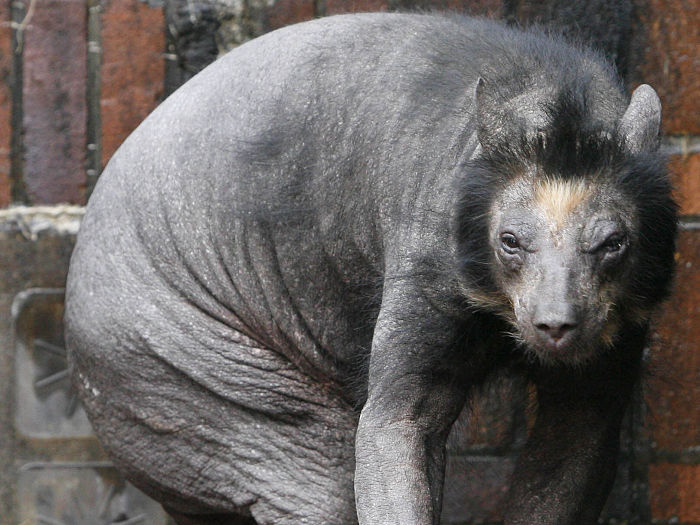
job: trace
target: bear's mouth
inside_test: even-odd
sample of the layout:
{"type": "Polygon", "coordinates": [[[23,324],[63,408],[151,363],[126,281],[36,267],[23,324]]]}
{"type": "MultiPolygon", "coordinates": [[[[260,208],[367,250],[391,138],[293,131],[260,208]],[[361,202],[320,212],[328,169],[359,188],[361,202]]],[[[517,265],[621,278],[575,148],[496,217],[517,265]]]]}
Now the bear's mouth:
{"type": "Polygon", "coordinates": [[[564,356],[569,353],[575,350],[578,345],[576,345],[576,335],[573,333],[567,333],[558,339],[539,337],[537,345],[541,350],[551,354],[564,356]]]}
{"type": "Polygon", "coordinates": [[[528,354],[543,364],[565,364],[578,366],[590,361],[598,355],[607,345],[603,343],[602,334],[596,330],[594,335],[589,332],[590,327],[585,331],[581,328],[577,328],[566,331],[558,337],[551,337],[531,327],[521,332],[521,337],[528,354]],[[584,332],[590,336],[583,336],[584,332]]]}

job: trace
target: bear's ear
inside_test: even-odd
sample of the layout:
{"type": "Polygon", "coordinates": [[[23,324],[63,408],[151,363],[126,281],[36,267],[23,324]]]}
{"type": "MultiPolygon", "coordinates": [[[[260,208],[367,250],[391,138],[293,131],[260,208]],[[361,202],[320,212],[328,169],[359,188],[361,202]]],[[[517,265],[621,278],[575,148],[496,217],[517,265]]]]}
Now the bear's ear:
{"type": "Polygon", "coordinates": [[[476,153],[480,153],[484,147],[485,134],[487,133],[486,128],[482,125],[483,114],[482,104],[484,103],[479,101],[483,98],[483,89],[484,81],[482,77],[479,77],[477,81],[474,85],[472,98],[473,98],[472,102],[477,122],[477,130],[476,128],[478,142],[477,151],[476,153]]]}
{"type": "Polygon", "coordinates": [[[477,126],[477,136],[480,144],[485,152],[492,152],[496,150],[498,146],[506,141],[508,136],[514,132],[518,124],[514,121],[515,115],[509,115],[499,103],[498,97],[493,92],[492,86],[488,86],[481,76],[477,81],[474,88],[474,104],[476,108],[477,126]]]}
{"type": "Polygon", "coordinates": [[[480,77],[475,84],[473,97],[477,122],[477,136],[480,144],[485,152],[492,153],[518,144],[524,139],[532,136],[548,126],[548,119],[541,100],[546,100],[547,94],[544,90],[534,88],[514,95],[506,91],[494,81],[485,80],[480,77]]]}
{"type": "Polygon", "coordinates": [[[656,151],[659,146],[659,132],[661,120],[661,105],[658,95],[650,85],[642,84],[633,91],[629,106],[622,117],[619,124],[619,134],[629,152],[633,154],[656,151]]]}

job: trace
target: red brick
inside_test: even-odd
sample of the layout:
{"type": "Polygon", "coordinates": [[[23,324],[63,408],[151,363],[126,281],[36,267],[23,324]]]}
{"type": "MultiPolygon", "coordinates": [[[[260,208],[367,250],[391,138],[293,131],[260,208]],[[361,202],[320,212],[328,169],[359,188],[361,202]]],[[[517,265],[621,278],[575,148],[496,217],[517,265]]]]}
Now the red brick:
{"type": "Polygon", "coordinates": [[[165,45],[165,21],[162,7],[152,7],[140,0],[110,0],[103,3],[102,30],[102,45],[103,57],[101,91],[102,147],[104,165],[123,141],[158,104],[163,96],[165,67],[164,57],[165,45]]]}
{"type": "Polygon", "coordinates": [[[476,16],[486,16],[495,18],[501,16],[503,13],[503,4],[502,0],[447,0],[447,8],[450,9],[459,11],[476,16]]]}
{"type": "Polygon", "coordinates": [[[677,275],[674,293],[671,300],[664,308],[659,320],[658,335],[652,347],[652,368],[654,372],[650,380],[647,400],[651,414],[649,422],[656,447],[663,450],[679,451],[700,445],[700,426],[698,422],[698,408],[700,404],[700,352],[698,346],[700,339],[700,237],[700,230],[684,230],[680,234],[677,258],[677,275]]]}
{"type": "MultiPolygon", "coordinates": [[[[10,203],[11,197],[10,174],[11,110],[12,105],[9,78],[12,62],[11,39],[11,29],[9,24],[0,25],[0,207],[5,207],[10,203]]],[[[10,19],[9,8],[9,3],[5,2],[0,4],[0,20],[6,22],[10,19]]]]}
{"type": "Polygon", "coordinates": [[[309,20],[315,17],[314,0],[279,0],[266,10],[266,16],[265,29],[269,31],[280,28],[284,26],[309,20]]]}
{"type": "MultiPolygon", "coordinates": [[[[475,15],[483,15],[495,17],[502,13],[502,0],[423,0],[421,1],[403,3],[411,7],[419,7],[423,9],[451,10],[463,12],[475,15]]],[[[385,11],[389,9],[389,0],[326,0],[326,15],[354,12],[368,12],[385,11]]],[[[401,9],[401,3],[399,3],[399,9],[401,9]]]]}
{"type": "Polygon", "coordinates": [[[661,463],[651,465],[649,471],[650,502],[652,518],[659,520],[667,520],[676,519],[682,523],[695,524],[700,523],[700,472],[700,465],[692,465],[661,463]]]}
{"type": "Polygon", "coordinates": [[[700,133],[700,113],[698,106],[700,90],[700,54],[698,54],[698,42],[700,42],[700,10],[695,2],[684,0],[635,0],[638,22],[634,30],[635,37],[637,41],[635,63],[631,64],[634,80],[651,84],[658,92],[664,107],[663,129],[668,133],[683,133],[696,134],[700,133]]]}
{"type": "Polygon", "coordinates": [[[389,4],[387,0],[326,0],[326,15],[357,12],[366,12],[387,11],[389,4]]]}
{"type": "Polygon", "coordinates": [[[545,14],[546,16],[551,9],[552,0],[517,0],[511,1],[511,5],[514,7],[514,11],[519,20],[530,22],[545,14]]]}
{"type": "Polygon", "coordinates": [[[674,182],[677,189],[676,197],[681,207],[681,213],[685,215],[700,215],[700,154],[694,152],[693,154],[673,156],[669,165],[671,171],[674,177],[674,182]]]}
{"type": "Polygon", "coordinates": [[[438,10],[450,10],[465,13],[476,16],[487,16],[496,17],[503,13],[503,4],[502,0],[408,0],[407,2],[398,2],[400,10],[403,6],[410,8],[416,7],[425,10],[433,9],[438,10]]]}
{"type": "Polygon", "coordinates": [[[83,202],[86,179],[85,167],[86,137],[86,8],[83,0],[44,0],[36,2],[31,22],[24,34],[24,58],[23,93],[25,158],[24,175],[29,199],[34,203],[79,203],[83,202]]]}

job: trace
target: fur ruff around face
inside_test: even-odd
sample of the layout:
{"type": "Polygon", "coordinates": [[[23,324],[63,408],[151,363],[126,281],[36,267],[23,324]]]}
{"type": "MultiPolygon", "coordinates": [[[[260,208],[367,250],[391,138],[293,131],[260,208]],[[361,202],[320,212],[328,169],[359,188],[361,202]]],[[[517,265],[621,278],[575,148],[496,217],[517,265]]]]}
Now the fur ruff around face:
{"type": "Polygon", "coordinates": [[[459,166],[458,201],[454,220],[460,269],[467,282],[470,299],[475,306],[497,312],[514,326],[513,336],[543,362],[564,360],[573,363],[586,362],[614,342],[620,328],[625,325],[645,323],[656,305],[668,295],[672,278],[678,209],[671,195],[671,185],[658,144],[658,99],[648,86],[639,87],[628,107],[606,107],[600,99],[599,78],[592,75],[582,79],[576,70],[563,67],[560,71],[548,70],[538,79],[527,80],[502,78],[480,79],[475,91],[481,152],[459,166]],[[596,225],[606,223],[608,230],[595,233],[596,225]],[[527,101],[514,107],[513,100],[527,101]],[[523,98],[522,89],[531,96],[523,98]]]}

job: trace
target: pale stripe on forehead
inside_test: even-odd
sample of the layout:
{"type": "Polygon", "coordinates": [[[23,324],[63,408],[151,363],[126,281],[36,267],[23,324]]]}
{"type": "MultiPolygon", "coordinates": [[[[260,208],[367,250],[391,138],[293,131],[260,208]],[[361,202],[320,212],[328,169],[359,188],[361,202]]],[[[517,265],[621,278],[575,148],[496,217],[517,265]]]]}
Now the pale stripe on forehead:
{"type": "Polygon", "coordinates": [[[546,178],[537,182],[535,194],[536,204],[554,224],[558,227],[562,225],[573,210],[583,202],[590,195],[591,191],[589,185],[583,180],[564,180],[558,179],[546,178]]]}

